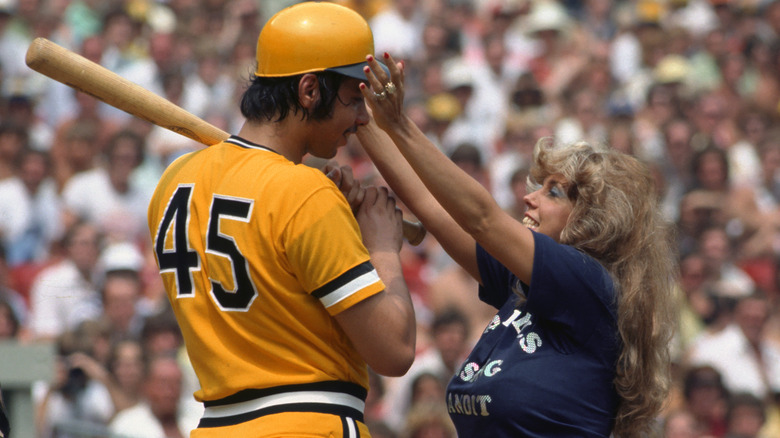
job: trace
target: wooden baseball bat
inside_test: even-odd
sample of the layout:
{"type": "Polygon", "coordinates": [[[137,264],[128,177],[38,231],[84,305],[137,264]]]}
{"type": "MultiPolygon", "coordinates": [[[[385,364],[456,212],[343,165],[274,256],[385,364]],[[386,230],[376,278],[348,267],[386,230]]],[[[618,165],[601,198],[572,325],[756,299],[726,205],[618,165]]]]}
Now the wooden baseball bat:
{"type": "MultiPolygon", "coordinates": [[[[218,143],[229,137],[228,133],[216,127],[160,96],[79,55],[44,38],[36,38],[30,45],[26,54],[26,63],[30,68],[51,78],[141,119],[170,130],[208,146],[218,143]]],[[[407,241],[413,245],[418,245],[427,233],[421,223],[403,220],[403,234],[407,241]]]]}

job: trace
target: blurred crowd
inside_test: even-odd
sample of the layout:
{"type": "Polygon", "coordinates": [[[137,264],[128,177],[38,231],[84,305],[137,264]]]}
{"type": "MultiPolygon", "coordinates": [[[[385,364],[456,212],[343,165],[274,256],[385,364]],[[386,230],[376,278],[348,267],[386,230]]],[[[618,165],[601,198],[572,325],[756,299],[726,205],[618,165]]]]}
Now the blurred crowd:
{"type": "MultiPolygon", "coordinates": [[[[665,437],[780,438],[780,21],[780,0],[337,0],[364,15],[374,31],[376,53],[388,52],[405,63],[407,109],[419,126],[455,162],[486,186],[505,210],[521,219],[533,144],[542,136],[553,136],[562,142],[582,141],[636,155],[654,169],[662,209],[677,231],[679,330],[673,348],[673,385],[668,404],[658,419],[658,433],[665,437]]],[[[187,436],[203,410],[191,395],[197,385],[156,269],[145,215],[149,197],[163,169],[175,158],[205,146],[131,116],[28,69],[23,58],[32,39],[42,36],[106,67],[232,134],[243,124],[236,102],[254,71],[256,38],[265,20],[294,0],[0,0],[0,339],[55,342],[58,358],[54,379],[34,386],[37,437],[187,436]]],[[[403,248],[406,278],[415,300],[418,323],[418,356],[408,375],[397,379],[373,375],[365,417],[375,438],[454,437],[444,389],[454,370],[494,315],[476,296],[477,283],[445,255],[430,235],[420,246],[403,248]]],[[[354,139],[335,158],[367,183],[382,184],[381,178],[354,139]]]]}

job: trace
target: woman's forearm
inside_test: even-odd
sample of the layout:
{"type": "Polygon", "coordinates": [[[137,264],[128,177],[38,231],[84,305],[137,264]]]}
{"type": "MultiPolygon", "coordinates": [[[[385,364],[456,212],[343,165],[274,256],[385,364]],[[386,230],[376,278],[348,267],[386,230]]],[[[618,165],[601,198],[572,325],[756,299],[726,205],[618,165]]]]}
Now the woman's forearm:
{"type": "MultiPolygon", "coordinates": [[[[424,225],[430,234],[434,236],[448,254],[475,278],[479,279],[476,263],[474,239],[459,226],[428,190],[388,135],[372,121],[368,125],[360,127],[357,134],[365,150],[392,190],[424,225]]],[[[429,141],[421,131],[419,141],[429,141]]]]}
{"type": "Polygon", "coordinates": [[[395,128],[387,131],[405,159],[430,193],[458,224],[464,230],[478,240],[480,235],[488,228],[492,213],[500,211],[500,208],[491,195],[482,185],[459,167],[426,137],[408,117],[404,116],[395,128]]]}

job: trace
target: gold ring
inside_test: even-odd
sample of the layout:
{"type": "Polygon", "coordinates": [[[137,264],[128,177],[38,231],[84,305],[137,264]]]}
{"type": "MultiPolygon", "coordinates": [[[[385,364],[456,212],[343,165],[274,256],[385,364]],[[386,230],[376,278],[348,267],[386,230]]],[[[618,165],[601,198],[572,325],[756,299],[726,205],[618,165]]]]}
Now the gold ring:
{"type": "Polygon", "coordinates": [[[375,94],[375,98],[379,101],[384,100],[387,96],[387,92],[385,91],[380,92],[382,93],[373,93],[375,94]]]}
{"type": "Polygon", "coordinates": [[[391,95],[395,93],[397,89],[396,85],[392,82],[388,82],[385,86],[385,91],[386,89],[387,94],[391,95]]]}

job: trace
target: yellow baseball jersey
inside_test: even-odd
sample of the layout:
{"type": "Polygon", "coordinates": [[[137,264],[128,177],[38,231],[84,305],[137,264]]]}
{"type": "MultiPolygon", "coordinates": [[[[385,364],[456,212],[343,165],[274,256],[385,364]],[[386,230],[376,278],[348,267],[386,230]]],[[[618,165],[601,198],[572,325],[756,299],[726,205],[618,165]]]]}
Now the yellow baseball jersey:
{"type": "Polygon", "coordinates": [[[163,174],[150,203],[148,217],[151,236],[162,278],[185,341],[185,345],[201,386],[194,398],[216,407],[279,392],[275,388],[300,388],[339,392],[342,383],[364,394],[368,387],[367,367],[333,316],[385,288],[371,263],[356,221],[342,193],[320,170],[295,164],[270,149],[232,135],[228,140],[177,159],[163,174]]]}

